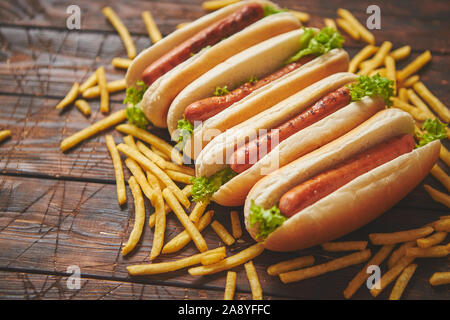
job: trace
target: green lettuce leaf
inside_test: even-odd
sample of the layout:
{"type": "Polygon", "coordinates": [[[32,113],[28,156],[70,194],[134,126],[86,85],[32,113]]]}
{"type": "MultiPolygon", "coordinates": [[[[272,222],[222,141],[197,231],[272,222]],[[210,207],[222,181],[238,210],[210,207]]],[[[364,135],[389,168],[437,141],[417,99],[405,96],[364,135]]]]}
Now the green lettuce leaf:
{"type": "Polygon", "coordinates": [[[277,228],[282,225],[287,218],[280,212],[279,208],[275,205],[269,209],[265,209],[260,206],[256,205],[252,199],[250,210],[250,214],[249,217],[250,227],[256,226],[258,228],[257,239],[264,240],[271,233],[277,228]]]}
{"type": "Polygon", "coordinates": [[[390,106],[392,103],[390,99],[394,94],[394,83],[393,81],[381,76],[377,72],[377,74],[371,77],[363,75],[357,78],[357,82],[346,86],[350,89],[351,101],[357,101],[361,100],[365,96],[373,97],[378,96],[384,99],[387,106],[390,106]]]}
{"type": "Polygon", "coordinates": [[[289,10],[287,9],[278,9],[273,6],[269,5],[267,5],[263,7],[265,17],[271,15],[283,12],[287,12],[289,10]]]}
{"type": "Polygon", "coordinates": [[[312,28],[304,28],[304,33],[300,39],[300,50],[293,56],[284,62],[287,64],[297,61],[301,58],[308,55],[312,55],[319,56],[329,52],[333,49],[337,48],[341,48],[345,40],[342,36],[336,29],[328,27],[324,27],[318,32],[316,34],[312,28]]]}
{"type": "Polygon", "coordinates": [[[193,133],[194,129],[194,127],[187,119],[183,118],[183,119],[178,120],[177,125],[179,137],[178,135],[177,146],[181,151],[183,149],[186,142],[193,133]]]}
{"type": "Polygon", "coordinates": [[[446,133],[447,124],[441,123],[439,120],[435,119],[426,119],[421,129],[425,131],[426,132],[422,135],[418,136],[419,140],[419,143],[415,146],[417,147],[421,147],[435,140],[442,139],[446,139],[447,137],[447,131],[446,133]]]}
{"type": "Polygon", "coordinates": [[[128,105],[126,109],[126,115],[128,119],[129,123],[133,124],[144,129],[149,126],[149,122],[145,116],[144,112],[142,110],[140,103],[142,99],[144,94],[148,87],[143,81],[139,81],[136,83],[136,87],[131,87],[127,88],[126,92],[126,96],[123,103],[128,105]]]}
{"type": "Polygon", "coordinates": [[[228,86],[224,86],[222,87],[216,87],[214,92],[213,95],[216,96],[222,96],[230,93],[227,87],[228,86]]]}
{"type": "Polygon", "coordinates": [[[221,186],[238,174],[228,167],[220,171],[219,171],[208,178],[206,177],[194,177],[190,180],[193,184],[192,191],[191,193],[194,202],[208,200],[221,186]]]}

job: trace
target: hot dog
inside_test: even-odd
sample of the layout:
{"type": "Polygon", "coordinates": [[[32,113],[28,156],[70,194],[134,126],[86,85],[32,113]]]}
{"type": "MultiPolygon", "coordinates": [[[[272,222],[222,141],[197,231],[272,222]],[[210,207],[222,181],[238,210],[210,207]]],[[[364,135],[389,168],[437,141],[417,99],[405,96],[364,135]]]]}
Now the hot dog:
{"type": "MultiPolygon", "coordinates": [[[[138,90],[142,92],[139,96],[144,98],[138,99],[127,99],[127,103],[132,101],[133,107],[143,111],[139,112],[157,127],[167,127],[167,112],[172,101],[187,85],[218,64],[232,56],[254,45],[278,35],[300,28],[300,24],[297,18],[289,12],[282,12],[273,3],[263,0],[255,0],[253,1],[243,1],[226,7],[209,14],[191,23],[186,27],[174,32],[141,53],[134,59],[127,71],[126,82],[131,94],[138,90]],[[274,10],[267,10],[270,6],[274,10]]],[[[129,119],[131,123],[134,118],[129,119]]]]}
{"type": "Polygon", "coordinates": [[[440,141],[436,140],[422,147],[415,147],[415,142],[412,136],[414,132],[414,121],[410,115],[398,109],[392,108],[381,111],[351,131],[328,144],[282,167],[259,181],[249,193],[244,205],[245,223],[252,237],[258,241],[263,241],[266,248],[276,251],[292,251],[310,247],[324,242],[333,240],[357,229],[373,220],[395,204],[415,187],[426,176],[438,159],[440,147],[440,141]]]}
{"type": "Polygon", "coordinates": [[[203,147],[207,145],[215,136],[209,134],[213,131],[223,131],[230,128],[285,99],[309,85],[333,73],[346,70],[348,56],[340,47],[344,39],[335,29],[327,28],[320,30],[310,29],[295,30],[265,41],[238,54],[212,69],[185,88],[176,98],[170,107],[167,119],[168,128],[172,135],[173,139],[178,141],[181,145],[186,144],[183,150],[188,157],[195,159],[203,147]],[[220,96],[213,96],[222,91],[220,96]],[[217,90],[225,87],[227,90],[217,90]],[[190,139],[191,132],[194,140],[190,139]],[[319,43],[316,47],[313,43],[319,43]],[[187,135],[183,133],[189,131],[187,135]]]}
{"type": "Polygon", "coordinates": [[[209,195],[213,201],[225,206],[234,206],[243,204],[248,193],[253,185],[270,172],[328,143],[345,134],[384,108],[393,92],[391,81],[378,75],[371,77],[358,77],[350,73],[337,73],[315,83],[264,111],[234,127],[229,131],[217,136],[201,151],[196,163],[196,174],[199,178],[198,182],[194,181],[193,190],[194,198],[201,198],[201,194],[207,194],[209,189],[205,187],[209,179],[213,179],[222,172],[229,179],[222,179],[223,184],[215,188],[209,195]],[[256,140],[257,134],[261,129],[270,133],[261,135],[256,140]],[[263,153],[250,153],[261,148],[269,151],[263,153]],[[240,159],[235,158],[234,153],[243,155],[240,159]],[[245,147],[245,143],[249,138],[252,142],[245,147]],[[207,180],[200,180],[201,176],[207,180]]]}

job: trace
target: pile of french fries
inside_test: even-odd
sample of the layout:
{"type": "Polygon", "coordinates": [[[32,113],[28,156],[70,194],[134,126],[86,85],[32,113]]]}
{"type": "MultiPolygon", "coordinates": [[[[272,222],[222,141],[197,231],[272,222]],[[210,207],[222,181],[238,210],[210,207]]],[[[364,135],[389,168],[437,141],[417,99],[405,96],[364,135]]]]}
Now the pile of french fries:
{"type": "MultiPolygon", "coordinates": [[[[238,211],[232,211],[230,215],[232,229],[231,233],[217,220],[213,220],[214,210],[207,210],[209,202],[199,202],[192,205],[190,201],[191,179],[195,174],[194,169],[183,165],[183,157],[174,147],[147,131],[128,124],[119,124],[127,119],[123,108],[62,141],[60,150],[65,151],[97,133],[113,126],[124,135],[123,142],[117,146],[112,135],[106,135],[106,144],[112,160],[116,179],[118,204],[122,205],[127,201],[123,166],[120,154],[126,157],[124,162],[131,175],[128,184],[131,190],[135,209],[134,225],[122,250],[123,256],[135,250],[145,225],[146,213],[144,196],[149,199],[154,209],[148,220],[149,227],[154,229],[153,243],[150,255],[152,261],[162,254],[176,253],[192,241],[200,253],[174,261],[127,266],[128,273],[133,276],[151,275],[189,268],[188,273],[193,276],[203,276],[227,270],[224,299],[233,299],[235,294],[237,273],[229,270],[243,264],[250,284],[253,299],[263,299],[261,286],[252,260],[264,251],[263,244],[257,243],[227,258],[226,246],[230,246],[243,235],[238,211]],[[166,215],[172,211],[185,229],[165,244],[166,215]],[[208,247],[201,233],[209,224],[224,245],[213,249],[208,247]]],[[[389,257],[387,264],[388,270],[369,292],[376,298],[391,282],[396,281],[389,298],[393,300],[399,299],[416,269],[415,258],[444,257],[450,253],[450,244],[441,245],[450,230],[450,216],[444,216],[439,220],[417,229],[387,234],[369,234],[371,245],[382,246],[373,257],[366,241],[331,242],[322,244],[322,250],[329,252],[356,252],[315,266],[314,256],[304,256],[277,263],[268,267],[267,272],[270,276],[278,276],[283,283],[295,282],[368,261],[349,283],[343,293],[345,298],[351,298],[369,277],[368,266],[379,266],[389,257]]],[[[324,19],[325,25],[335,28],[339,27],[355,39],[361,39],[368,43],[350,62],[349,71],[363,75],[372,75],[378,73],[394,81],[396,93],[393,105],[410,113],[417,122],[416,130],[419,134],[421,125],[426,118],[438,118],[448,123],[450,116],[447,108],[426,88],[416,73],[432,58],[429,51],[424,52],[401,70],[396,70],[396,62],[405,59],[410,55],[411,46],[404,46],[392,51],[392,43],[387,41],[376,47],[374,36],[347,10],[339,8],[336,22],[328,17],[324,19]]],[[[85,98],[100,98],[100,111],[108,113],[108,93],[126,89],[125,80],[105,82],[104,67],[100,67],[82,85],[76,83],[64,99],[58,104],[57,109],[63,109],[73,102],[86,115],[90,115],[90,108],[85,100],[75,100],[80,93],[85,98]]],[[[128,54],[128,59],[114,58],[111,63],[116,67],[127,69],[136,53],[132,40],[125,26],[111,8],[103,8],[103,13],[120,35],[128,54]]],[[[150,12],[146,11],[141,15],[152,42],[160,41],[161,35],[150,12]]],[[[425,185],[426,189],[435,200],[450,207],[450,196],[425,185]]],[[[450,192],[450,178],[437,164],[431,172],[450,192]]],[[[430,279],[431,286],[450,283],[450,272],[436,272],[430,279]]],[[[240,0],[206,1],[203,5],[204,10],[216,10],[240,0]]],[[[450,154],[446,148],[442,147],[440,156],[444,163],[450,165],[450,154]]],[[[304,23],[308,22],[310,14],[290,10],[304,23]]],[[[0,141],[8,133],[0,132],[0,141]]]]}

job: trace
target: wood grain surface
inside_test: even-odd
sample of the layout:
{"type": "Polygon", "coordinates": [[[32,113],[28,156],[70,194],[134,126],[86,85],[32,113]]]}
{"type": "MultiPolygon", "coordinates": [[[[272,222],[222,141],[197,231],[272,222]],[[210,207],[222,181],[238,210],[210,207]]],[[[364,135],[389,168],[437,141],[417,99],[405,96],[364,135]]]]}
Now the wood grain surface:
{"type": "MultiPolygon", "coordinates": [[[[119,37],[101,13],[103,6],[112,5],[130,31],[139,52],[151,44],[141,18],[142,10],[150,10],[164,36],[173,31],[178,23],[193,20],[205,14],[199,0],[118,1],[54,0],[7,0],[0,2],[0,130],[7,128],[12,131],[12,137],[0,145],[0,299],[223,299],[226,272],[204,277],[192,277],[184,270],[150,277],[130,277],[125,269],[127,265],[148,262],[154,233],[147,226],[137,247],[128,257],[122,257],[120,251],[133,226],[134,209],[129,188],[127,205],[121,207],[117,204],[113,167],[102,134],[94,136],[68,152],[60,153],[59,144],[63,138],[104,117],[99,111],[99,99],[89,100],[93,114],[87,119],[72,105],[60,113],[54,108],[76,81],[83,82],[98,66],[105,65],[107,81],[124,78],[125,72],[111,67],[111,58],[127,56],[119,37]],[[66,25],[66,7],[76,3],[82,10],[81,30],[67,30],[66,25]],[[81,273],[81,289],[69,290],[65,282],[70,274],[67,268],[73,265],[79,266],[81,273]]],[[[376,1],[381,9],[382,29],[373,32],[379,45],[384,39],[393,42],[395,48],[409,43],[412,47],[412,58],[429,49],[433,60],[419,73],[422,80],[445,105],[449,105],[448,85],[450,66],[450,7],[447,1],[402,1],[376,1]]],[[[312,279],[286,285],[266,273],[267,266],[282,260],[312,253],[319,263],[343,254],[327,253],[316,247],[299,252],[289,253],[265,252],[254,261],[262,286],[265,299],[343,299],[342,290],[362,266],[358,265],[312,279]]],[[[418,227],[449,213],[448,208],[432,200],[424,190],[422,183],[397,205],[371,224],[347,236],[343,240],[367,240],[370,232],[386,232],[418,227]]],[[[450,261],[449,257],[441,259],[418,259],[419,267],[403,295],[404,299],[450,299],[449,286],[431,287],[427,281],[434,271],[449,271],[450,261]]],[[[361,22],[366,16],[365,10],[372,1],[279,0],[281,6],[310,13],[312,19],[305,25],[323,27],[323,17],[335,18],[337,7],[348,8],[361,22]]],[[[251,299],[251,293],[243,266],[233,269],[238,273],[236,299],[251,299]]],[[[242,212],[242,208],[226,208],[211,204],[215,217],[230,230],[229,212],[233,209],[242,212]]],[[[192,243],[178,253],[161,256],[155,262],[174,260],[198,252],[192,243]]],[[[168,217],[166,242],[183,229],[171,213],[168,217]]],[[[252,242],[245,231],[244,237],[226,250],[231,254],[249,246],[252,242]]],[[[203,233],[208,244],[212,249],[222,242],[209,226],[203,233]]],[[[124,92],[111,94],[111,112],[123,108],[124,92]]],[[[352,57],[364,43],[347,39],[346,48],[352,57]]],[[[372,299],[367,289],[362,287],[353,298],[372,299]]],[[[444,191],[442,185],[429,175],[424,182],[444,191]]],[[[169,141],[167,130],[152,129],[153,133],[169,141]]],[[[113,135],[118,144],[123,135],[112,129],[107,132],[113,135]]],[[[387,299],[392,285],[377,298],[387,299]]],[[[147,217],[154,210],[146,199],[147,217]]],[[[407,65],[402,60],[397,67],[407,65]]],[[[370,246],[374,253],[379,247],[370,246]]],[[[449,169],[440,162],[447,173],[449,169]]]]}

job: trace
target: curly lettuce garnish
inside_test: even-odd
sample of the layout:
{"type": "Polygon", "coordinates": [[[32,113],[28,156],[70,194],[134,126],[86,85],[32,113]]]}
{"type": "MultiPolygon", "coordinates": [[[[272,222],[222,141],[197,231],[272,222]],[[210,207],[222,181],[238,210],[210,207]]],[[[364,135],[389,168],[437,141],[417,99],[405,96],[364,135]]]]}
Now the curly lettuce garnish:
{"type": "Polygon", "coordinates": [[[267,17],[267,16],[283,12],[287,12],[289,10],[287,9],[279,9],[275,7],[270,5],[267,5],[263,7],[264,12],[264,16],[267,17]]]}
{"type": "Polygon", "coordinates": [[[431,119],[427,118],[421,128],[426,132],[423,134],[418,134],[419,143],[415,147],[421,147],[435,140],[442,139],[447,139],[447,133],[446,129],[448,124],[442,123],[437,119],[431,119]]]}
{"type": "Polygon", "coordinates": [[[141,128],[145,129],[149,124],[149,123],[141,107],[140,103],[142,99],[144,94],[148,87],[143,81],[139,81],[136,83],[136,87],[131,87],[127,88],[126,92],[126,96],[123,103],[128,105],[126,109],[126,115],[128,119],[129,123],[133,124],[141,128]]]}
{"type": "Polygon", "coordinates": [[[226,168],[214,174],[208,178],[206,177],[194,177],[190,180],[193,184],[191,193],[194,202],[209,200],[216,191],[224,184],[238,174],[229,167],[226,168]]]}
{"type": "Polygon", "coordinates": [[[194,129],[194,126],[187,119],[183,118],[183,119],[178,120],[177,124],[178,134],[177,146],[182,150],[183,149],[186,142],[193,133],[194,129]]]}
{"type": "Polygon", "coordinates": [[[213,95],[216,96],[222,96],[230,93],[227,86],[222,86],[224,87],[216,87],[214,92],[213,95]]]}
{"type": "Polygon", "coordinates": [[[287,218],[280,212],[279,208],[275,205],[269,209],[265,209],[260,206],[256,205],[252,199],[250,210],[250,214],[249,217],[250,227],[256,226],[258,230],[257,237],[260,240],[264,240],[267,236],[284,223],[287,218]]]}
{"type": "Polygon", "coordinates": [[[329,52],[333,49],[337,48],[341,48],[345,40],[344,38],[336,29],[328,27],[323,27],[320,31],[316,33],[312,28],[304,28],[304,32],[300,39],[300,49],[295,55],[288,59],[285,63],[288,64],[297,61],[301,58],[305,56],[312,55],[319,56],[329,52]]]}
{"type": "Polygon", "coordinates": [[[357,78],[357,82],[346,86],[350,89],[351,101],[357,101],[361,100],[365,96],[371,97],[375,97],[377,96],[383,98],[387,106],[390,106],[392,103],[390,99],[394,94],[394,83],[393,81],[381,76],[377,72],[377,74],[371,77],[363,75],[357,78]]]}

